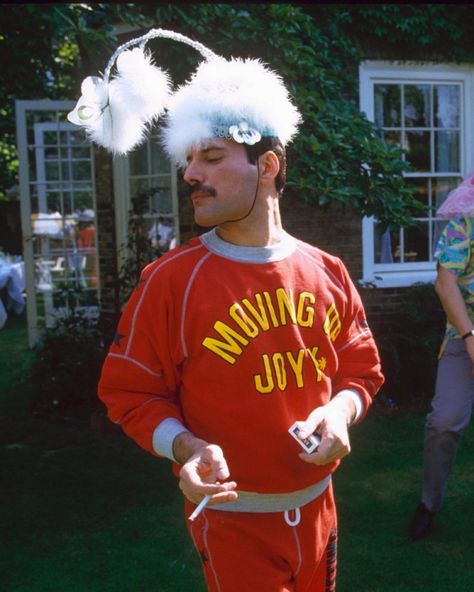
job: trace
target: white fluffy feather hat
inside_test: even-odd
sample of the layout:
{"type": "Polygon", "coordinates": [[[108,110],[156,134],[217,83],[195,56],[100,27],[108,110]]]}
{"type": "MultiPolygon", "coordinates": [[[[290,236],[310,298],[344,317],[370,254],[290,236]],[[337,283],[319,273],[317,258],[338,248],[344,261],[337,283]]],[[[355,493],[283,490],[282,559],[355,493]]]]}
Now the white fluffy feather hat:
{"type": "Polygon", "coordinates": [[[280,76],[259,60],[232,58],[228,60],[215,54],[203,45],[175,32],[154,28],[144,36],[126,43],[118,48],[110,60],[103,78],[87,77],[81,87],[82,95],[75,108],[67,117],[70,121],[85,128],[93,141],[116,153],[124,154],[144,141],[146,127],[167,111],[163,134],[163,144],[171,159],[182,166],[185,162],[187,151],[210,138],[220,136],[251,145],[266,136],[277,137],[284,146],[293,138],[302,119],[280,76]],[[201,53],[204,59],[189,80],[172,93],[168,75],[153,64],[151,57],[144,52],[146,42],[155,37],[165,37],[186,43],[201,53]],[[110,72],[116,60],[117,74],[109,82],[110,72]],[[140,47],[130,50],[134,44],[140,47]]]}

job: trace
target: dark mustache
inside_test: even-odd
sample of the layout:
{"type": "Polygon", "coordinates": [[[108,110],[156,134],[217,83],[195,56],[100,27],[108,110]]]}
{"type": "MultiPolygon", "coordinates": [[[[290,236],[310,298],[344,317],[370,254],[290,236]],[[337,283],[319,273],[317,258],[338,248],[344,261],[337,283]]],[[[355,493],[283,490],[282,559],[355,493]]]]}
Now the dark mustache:
{"type": "Polygon", "coordinates": [[[189,196],[196,192],[201,192],[206,193],[211,196],[215,197],[217,193],[215,189],[213,187],[205,185],[201,183],[195,183],[194,185],[190,186],[188,190],[189,196]]]}

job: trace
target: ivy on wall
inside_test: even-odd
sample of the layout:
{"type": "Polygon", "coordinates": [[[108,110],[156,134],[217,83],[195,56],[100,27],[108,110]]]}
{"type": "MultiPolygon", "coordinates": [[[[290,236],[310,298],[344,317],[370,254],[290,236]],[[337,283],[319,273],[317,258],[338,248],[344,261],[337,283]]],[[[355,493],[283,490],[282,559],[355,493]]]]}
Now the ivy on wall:
{"type": "MultiPolygon", "coordinates": [[[[399,150],[382,143],[373,125],[359,112],[357,94],[357,66],[367,54],[368,39],[375,47],[383,45],[435,48],[434,59],[472,59],[474,52],[467,42],[472,15],[469,6],[455,5],[447,11],[445,5],[404,5],[232,4],[100,4],[79,4],[10,6],[0,28],[0,47],[2,55],[15,56],[0,74],[0,91],[6,99],[1,125],[3,134],[0,144],[0,198],[16,180],[17,168],[13,104],[15,98],[77,98],[80,81],[85,75],[95,75],[102,69],[118,41],[112,23],[126,23],[146,29],[153,26],[173,29],[197,39],[224,56],[259,57],[280,73],[287,83],[305,119],[300,133],[289,150],[289,188],[310,204],[320,207],[333,200],[348,204],[364,215],[375,215],[380,221],[392,226],[410,224],[410,213],[417,210],[410,190],[405,184],[401,173],[409,169],[399,150]]],[[[175,81],[182,82],[193,71],[199,57],[183,45],[155,40],[153,44],[160,65],[168,66],[175,81]]],[[[125,36],[131,38],[137,35],[136,31],[125,36]]]]}

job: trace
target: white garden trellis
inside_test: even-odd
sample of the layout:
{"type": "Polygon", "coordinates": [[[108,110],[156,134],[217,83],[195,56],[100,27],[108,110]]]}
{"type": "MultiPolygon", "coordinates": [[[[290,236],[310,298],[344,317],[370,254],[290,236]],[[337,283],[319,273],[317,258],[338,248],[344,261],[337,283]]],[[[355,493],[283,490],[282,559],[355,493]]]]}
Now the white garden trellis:
{"type": "Polygon", "coordinates": [[[42,329],[54,326],[57,319],[64,315],[70,307],[79,308],[89,316],[97,316],[99,297],[99,276],[96,224],[96,198],[95,193],[93,149],[83,132],[66,121],[66,114],[74,105],[68,101],[16,101],[16,110],[22,228],[26,284],[28,331],[30,346],[36,342],[42,329]],[[83,229],[93,227],[87,233],[87,242],[79,237],[83,229]]]}

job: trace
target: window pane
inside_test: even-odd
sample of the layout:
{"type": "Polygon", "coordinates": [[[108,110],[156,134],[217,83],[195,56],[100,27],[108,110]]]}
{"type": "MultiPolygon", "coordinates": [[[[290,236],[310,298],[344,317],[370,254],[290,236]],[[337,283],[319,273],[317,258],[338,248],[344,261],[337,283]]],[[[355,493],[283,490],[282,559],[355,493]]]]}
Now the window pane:
{"type": "Polygon", "coordinates": [[[73,176],[72,169],[72,162],[70,161],[62,161],[62,179],[66,181],[68,181],[72,180],[73,176]]]}
{"type": "Polygon", "coordinates": [[[435,211],[442,205],[447,197],[449,192],[455,188],[463,179],[460,177],[446,177],[442,178],[437,178],[433,179],[432,183],[433,189],[433,194],[432,201],[435,211]]]}
{"type": "Polygon", "coordinates": [[[39,211],[38,199],[38,195],[36,186],[30,184],[30,193],[31,211],[32,215],[37,214],[39,211]]]}
{"type": "Polygon", "coordinates": [[[430,127],[430,85],[404,85],[404,91],[405,104],[404,109],[404,122],[407,127],[430,127]]]}
{"type": "Polygon", "coordinates": [[[151,213],[172,213],[172,206],[171,191],[169,187],[157,187],[151,198],[151,213]]]}
{"type": "Polygon", "coordinates": [[[61,148],[59,149],[60,159],[64,161],[67,161],[71,159],[71,148],[69,147],[64,147],[66,148],[61,148]]]}
{"type": "Polygon", "coordinates": [[[405,180],[407,184],[415,188],[415,192],[414,197],[424,205],[426,209],[424,213],[417,210],[410,211],[410,215],[419,216],[427,215],[429,211],[430,202],[429,187],[429,178],[406,178],[405,180]]]}
{"type": "Polygon", "coordinates": [[[76,159],[79,158],[86,159],[90,159],[90,149],[87,147],[80,147],[78,148],[72,148],[71,152],[72,154],[72,158],[76,159]]]}
{"type": "Polygon", "coordinates": [[[90,180],[91,176],[91,171],[90,162],[86,161],[81,161],[72,163],[73,169],[73,180],[90,180]]]}
{"type": "Polygon", "coordinates": [[[434,103],[435,127],[450,128],[456,128],[460,126],[460,87],[457,85],[434,85],[434,103]]]}
{"type": "Polygon", "coordinates": [[[456,172],[460,171],[460,133],[457,131],[448,130],[450,131],[443,131],[435,132],[435,172],[456,172]]]}
{"type": "MultiPolygon", "coordinates": [[[[72,163],[73,162],[64,160],[62,161],[61,162],[61,171],[62,181],[68,182],[73,180],[73,176],[72,163]]],[[[70,185],[70,183],[67,184],[70,185]]]]}
{"type": "Polygon", "coordinates": [[[86,136],[81,129],[77,131],[71,131],[67,132],[67,144],[74,146],[82,146],[90,150],[90,145],[89,141],[86,136]]]}
{"type": "Polygon", "coordinates": [[[375,85],[375,122],[380,127],[400,127],[401,97],[401,85],[375,85]]]}
{"type": "Polygon", "coordinates": [[[58,157],[58,151],[57,147],[53,148],[51,147],[47,147],[49,148],[45,148],[43,153],[44,155],[45,160],[57,159],[58,157]]]}
{"type": "Polygon", "coordinates": [[[432,258],[433,258],[438,242],[440,236],[445,227],[448,222],[448,220],[437,220],[433,221],[433,240],[432,244],[431,253],[432,258]]]}
{"type": "Polygon", "coordinates": [[[391,231],[382,227],[381,225],[376,223],[374,231],[374,259],[375,263],[393,263],[400,262],[400,231],[391,231]]]}
{"type": "Polygon", "coordinates": [[[149,174],[148,168],[147,143],[144,144],[131,152],[129,156],[130,168],[130,175],[134,176],[137,175],[144,175],[149,174]]]}
{"type": "Polygon", "coordinates": [[[414,171],[425,172],[429,172],[431,169],[430,160],[430,132],[413,131],[411,132],[406,132],[406,142],[407,158],[411,165],[414,171]]]}
{"type": "Polygon", "coordinates": [[[171,166],[169,161],[163,150],[159,144],[157,138],[153,138],[150,140],[151,152],[151,164],[152,170],[149,172],[152,174],[170,174],[170,170],[171,166]]]}
{"type": "Polygon", "coordinates": [[[74,141],[74,136],[72,136],[69,132],[63,131],[59,133],[59,140],[61,145],[69,145],[71,140],[74,141]]]}
{"type": "Polygon", "coordinates": [[[84,210],[89,209],[94,209],[93,200],[93,196],[92,192],[82,191],[75,191],[73,194],[73,205],[74,211],[78,213],[84,210]]]}
{"type": "Polygon", "coordinates": [[[38,177],[37,176],[37,155],[34,149],[28,149],[28,165],[29,175],[30,181],[36,181],[38,177]]]}
{"type": "Polygon", "coordinates": [[[404,261],[406,262],[429,261],[429,222],[418,222],[416,226],[404,229],[405,248],[404,261]]]}
{"type": "Polygon", "coordinates": [[[57,145],[59,141],[59,137],[57,132],[55,131],[45,131],[43,134],[43,144],[44,146],[51,145],[57,145]]]}
{"type": "Polygon", "coordinates": [[[133,198],[143,191],[148,190],[150,186],[149,180],[147,179],[130,179],[131,198],[133,198]]]}
{"type": "Polygon", "coordinates": [[[175,236],[175,229],[173,220],[168,220],[162,217],[147,219],[147,229],[148,231],[147,235],[152,247],[163,253],[175,246],[175,240],[173,240],[175,236]]]}
{"type": "Polygon", "coordinates": [[[51,162],[45,162],[45,170],[46,180],[51,181],[59,180],[59,176],[58,163],[57,161],[53,161],[51,162]]]}
{"type": "Polygon", "coordinates": [[[65,215],[69,215],[73,213],[73,194],[69,191],[63,191],[62,199],[63,201],[62,207],[64,214],[65,215]]]}
{"type": "Polygon", "coordinates": [[[401,147],[401,132],[397,131],[389,131],[383,130],[381,136],[382,134],[382,138],[386,143],[387,144],[392,145],[397,147],[401,147]]]}

